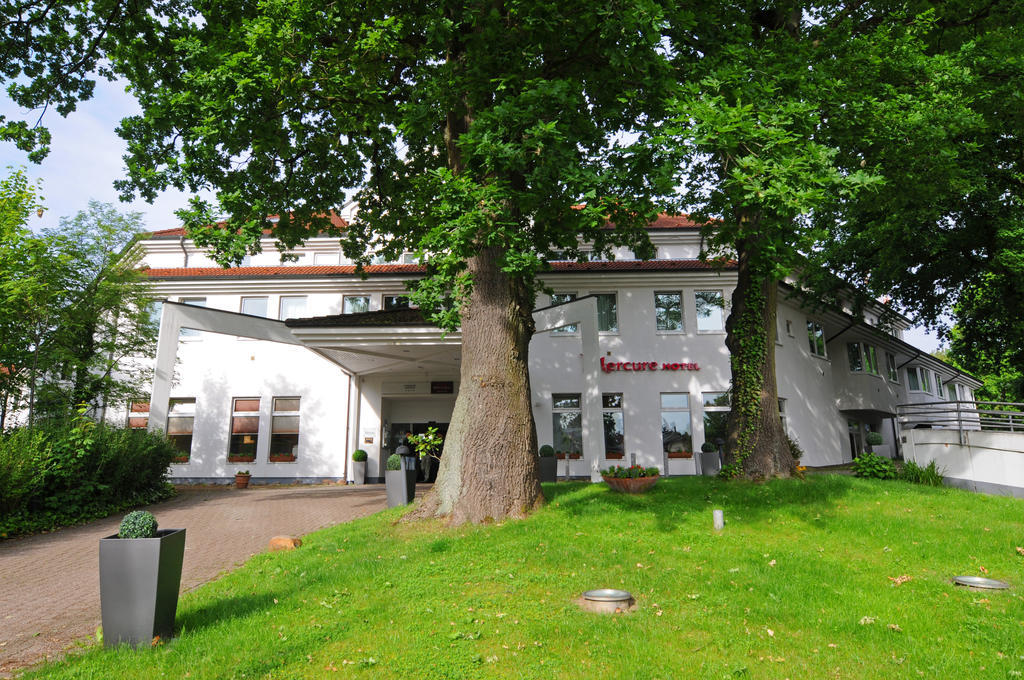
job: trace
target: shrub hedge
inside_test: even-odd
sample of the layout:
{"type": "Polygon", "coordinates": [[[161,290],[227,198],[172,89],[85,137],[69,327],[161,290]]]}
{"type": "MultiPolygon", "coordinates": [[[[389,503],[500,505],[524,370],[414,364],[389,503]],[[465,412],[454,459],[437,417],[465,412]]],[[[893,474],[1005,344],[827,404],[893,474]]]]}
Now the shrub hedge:
{"type": "Polygon", "coordinates": [[[173,489],[167,481],[167,470],[176,451],[164,435],[96,424],[83,417],[78,417],[69,422],[56,422],[18,429],[0,435],[0,539],[87,521],[130,508],[164,499],[173,494],[173,489]]]}

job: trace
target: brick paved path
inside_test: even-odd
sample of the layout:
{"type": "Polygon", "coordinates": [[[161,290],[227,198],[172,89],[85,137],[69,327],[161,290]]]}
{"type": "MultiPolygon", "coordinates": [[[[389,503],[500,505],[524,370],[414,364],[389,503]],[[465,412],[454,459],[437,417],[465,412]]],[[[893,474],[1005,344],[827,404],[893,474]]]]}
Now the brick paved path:
{"type": "MultiPolygon", "coordinates": [[[[100,622],[98,559],[98,539],[116,533],[120,515],[52,533],[0,542],[0,677],[7,677],[12,670],[59,655],[77,640],[93,634],[100,622]]],[[[162,528],[186,527],[186,548],[182,579],[183,593],[246,561],[251,555],[265,551],[270,538],[276,535],[302,535],[323,527],[371,514],[385,507],[384,485],[350,486],[318,485],[312,486],[260,487],[241,490],[225,487],[181,487],[176,498],[150,507],[162,528]]]]}

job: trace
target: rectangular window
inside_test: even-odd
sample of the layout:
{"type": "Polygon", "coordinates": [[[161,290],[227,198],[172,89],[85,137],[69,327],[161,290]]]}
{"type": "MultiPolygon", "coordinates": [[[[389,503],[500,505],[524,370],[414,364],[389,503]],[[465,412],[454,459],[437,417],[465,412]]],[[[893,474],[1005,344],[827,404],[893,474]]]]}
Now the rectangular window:
{"type": "Polygon", "coordinates": [[[810,353],[815,356],[826,358],[826,346],[824,330],[820,323],[808,320],[807,323],[807,328],[810,353]]]}
{"type": "Polygon", "coordinates": [[[679,458],[692,456],[692,432],[688,393],[662,393],[660,396],[662,437],[663,441],[663,452],[671,458],[679,458]]]}
{"type": "Polygon", "coordinates": [[[339,262],[339,252],[319,252],[314,254],[314,265],[337,265],[339,262]]]}
{"type": "Polygon", "coordinates": [[[131,429],[146,429],[148,425],[150,405],[148,401],[129,401],[128,426],[131,429]]]}
{"type": "Polygon", "coordinates": [[[166,433],[168,438],[181,454],[176,458],[176,462],[187,461],[190,455],[192,443],[196,398],[173,398],[169,400],[166,433]]]}
{"type": "Polygon", "coordinates": [[[934,394],[940,397],[942,396],[942,380],[941,375],[934,371],[934,394]]]}
{"type": "MultiPolygon", "coordinates": [[[[205,308],[207,305],[207,301],[205,297],[201,298],[180,298],[179,302],[183,304],[205,308]]],[[[180,332],[180,338],[194,340],[201,338],[201,332],[190,328],[182,328],[180,332]]]]}
{"type": "MultiPolygon", "coordinates": [[[[577,300],[577,293],[553,293],[551,296],[551,306],[567,303],[577,300]]],[[[551,332],[554,334],[570,334],[579,332],[576,323],[555,329],[551,332]]]]}
{"type": "Polygon", "coordinates": [[[957,401],[957,393],[956,384],[950,383],[946,385],[947,396],[949,401],[957,401]]]}
{"type": "Polygon", "coordinates": [[[347,295],[343,297],[343,303],[342,314],[351,314],[368,312],[370,300],[369,296],[353,296],[347,295]]]}
{"type": "Polygon", "coordinates": [[[709,442],[717,446],[726,439],[727,431],[727,423],[730,407],[730,392],[704,392],[702,396],[704,414],[703,418],[705,434],[705,442],[709,442]]]}
{"type": "Polygon", "coordinates": [[[655,292],[654,296],[656,319],[656,331],[680,332],[684,330],[682,310],[682,295],[680,291],[655,292]]]}
{"type": "Polygon", "coordinates": [[[233,398],[230,440],[228,456],[228,462],[251,462],[255,460],[257,451],[259,426],[260,398],[233,398]]]}
{"type": "Polygon", "coordinates": [[[268,310],[268,297],[242,297],[240,311],[244,314],[266,318],[268,310]]]}
{"type": "Polygon", "coordinates": [[[386,311],[404,309],[408,309],[410,306],[410,300],[408,296],[402,295],[383,295],[383,309],[386,311]]]}
{"type": "Polygon", "coordinates": [[[300,397],[274,397],[272,403],[272,419],[271,436],[269,456],[270,462],[287,462],[294,461],[297,457],[299,433],[300,416],[299,409],[300,397]]]}
{"type": "Polygon", "coordinates": [[[787,319],[785,323],[786,334],[790,337],[794,337],[792,325],[792,321],[787,319]]]}
{"type": "Polygon", "coordinates": [[[778,404],[779,417],[781,426],[783,431],[788,434],[786,411],[786,398],[778,398],[777,402],[778,404]]]}
{"type": "Polygon", "coordinates": [[[860,372],[864,370],[862,359],[861,348],[860,343],[852,342],[854,343],[847,343],[849,364],[851,372],[860,372]]]}
{"type": "Polygon", "coordinates": [[[419,264],[420,260],[417,254],[412,252],[406,252],[401,255],[400,262],[402,264],[419,264]]]}
{"type": "Polygon", "coordinates": [[[696,325],[698,333],[707,332],[719,332],[724,330],[724,296],[722,290],[696,290],[695,294],[696,308],[696,325]]]}
{"type": "Polygon", "coordinates": [[[866,372],[875,375],[879,375],[879,367],[878,365],[876,348],[874,346],[865,344],[863,347],[864,351],[864,363],[866,372]]]}
{"type": "Polygon", "coordinates": [[[895,383],[899,383],[899,375],[896,363],[896,358],[892,353],[886,352],[886,358],[887,372],[889,381],[895,383]]]}
{"type": "Polygon", "coordinates": [[[624,458],[624,436],[623,399],[621,393],[604,393],[602,397],[603,430],[604,434],[606,458],[624,458]]]}
{"type": "Polygon", "coordinates": [[[160,327],[162,318],[163,304],[163,300],[154,300],[149,305],[148,322],[150,326],[158,331],[160,327]]]}
{"type": "Polygon", "coordinates": [[[616,294],[597,294],[598,330],[601,332],[606,332],[613,333],[618,332],[617,313],[617,303],[616,294]]]}
{"type": "Polygon", "coordinates": [[[305,317],[307,313],[307,296],[281,296],[279,303],[279,313],[278,318],[282,320],[305,317]]]}
{"type": "Polygon", "coordinates": [[[581,395],[577,394],[552,394],[553,446],[558,454],[582,454],[581,395]]]}
{"type": "Polygon", "coordinates": [[[920,391],[920,386],[917,369],[916,367],[907,367],[908,390],[913,391],[920,391]]]}
{"type": "Polygon", "coordinates": [[[930,371],[919,367],[907,367],[908,384],[908,388],[913,391],[931,392],[930,371]]]}

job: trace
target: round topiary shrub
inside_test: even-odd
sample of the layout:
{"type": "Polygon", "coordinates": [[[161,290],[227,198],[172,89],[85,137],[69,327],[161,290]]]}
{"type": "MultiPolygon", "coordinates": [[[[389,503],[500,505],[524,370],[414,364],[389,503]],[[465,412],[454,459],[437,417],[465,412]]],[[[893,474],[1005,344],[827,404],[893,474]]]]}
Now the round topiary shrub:
{"type": "Polygon", "coordinates": [[[152,538],[156,535],[158,524],[153,514],[147,511],[134,511],[127,514],[123,519],[120,525],[118,536],[120,538],[152,538]]]}
{"type": "Polygon", "coordinates": [[[397,454],[391,454],[388,458],[386,462],[386,470],[398,470],[402,469],[401,461],[401,457],[397,454]]]}
{"type": "Polygon", "coordinates": [[[539,447],[539,456],[543,458],[550,458],[555,456],[555,452],[552,446],[546,444],[539,447]]]}
{"type": "Polygon", "coordinates": [[[878,446],[883,444],[883,438],[881,434],[877,432],[871,431],[866,433],[865,438],[866,443],[872,446],[878,446]]]}
{"type": "Polygon", "coordinates": [[[717,446],[710,442],[704,442],[701,447],[701,451],[704,453],[714,453],[718,451],[717,446]]]}
{"type": "Polygon", "coordinates": [[[352,454],[352,460],[356,462],[366,462],[368,455],[366,451],[361,449],[356,449],[352,454]]]}

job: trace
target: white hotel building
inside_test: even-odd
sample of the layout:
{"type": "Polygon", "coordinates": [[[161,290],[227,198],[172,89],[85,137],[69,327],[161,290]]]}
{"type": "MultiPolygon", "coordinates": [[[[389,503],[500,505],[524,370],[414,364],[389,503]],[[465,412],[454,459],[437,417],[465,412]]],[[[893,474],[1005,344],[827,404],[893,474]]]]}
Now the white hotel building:
{"type": "MultiPolygon", "coordinates": [[[[368,452],[367,479],[382,480],[385,460],[406,431],[422,431],[431,424],[445,431],[459,390],[460,334],[443,334],[407,307],[404,282],[422,273],[417,263],[372,264],[361,279],[343,258],[336,238],[314,238],[293,252],[299,261],[282,264],[271,239],[242,266],[223,270],[176,229],[155,232],[139,243],[155,295],[176,304],[165,304],[151,402],[132,404],[127,419],[132,426],[165,429],[183,450],[171,476],[182,481],[224,481],[241,468],[263,481],[352,479],[351,453],[357,448],[368,452]]],[[[729,366],[724,329],[725,309],[735,283],[735,271],[716,271],[698,260],[699,229],[683,218],[662,217],[648,229],[658,258],[642,262],[621,248],[614,261],[556,262],[543,278],[554,294],[538,296],[535,315],[538,330],[530,346],[530,373],[538,441],[567,454],[558,474],[592,478],[597,469],[630,462],[659,467],[667,474],[697,474],[700,447],[721,437],[728,405],[729,366]]],[[[897,404],[971,398],[980,382],[901,340],[901,328],[893,334],[876,328],[877,314],[862,324],[843,312],[807,312],[787,288],[779,297],[776,355],[780,408],[786,429],[805,451],[803,465],[822,466],[847,462],[866,448],[867,432],[879,432],[884,442],[874,450],[889,457],[900,454],[901,436],[895,420],[897,404]]]]}

